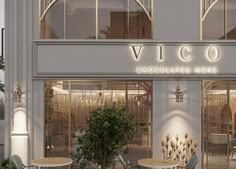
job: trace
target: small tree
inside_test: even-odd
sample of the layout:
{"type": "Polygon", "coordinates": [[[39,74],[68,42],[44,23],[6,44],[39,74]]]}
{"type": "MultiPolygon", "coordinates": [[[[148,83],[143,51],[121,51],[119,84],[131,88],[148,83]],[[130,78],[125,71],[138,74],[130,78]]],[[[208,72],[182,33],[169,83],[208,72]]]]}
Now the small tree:
{"type": "Polygon", "coordinates": [[[132,117],[125,114],[127,108],[121,107],[123,108],[118,108],[114,106],[110,107],[104,107],[96,109],[91,115],[88,121],[88,128],[84,130],[84,134],[78,139],[79,149],[78,147],[77,153],[85,159],[93,162],[97,165],[101,166],[101,169],[104,169],[111,165],[112,161],[113,161],[115,156],[119,153],[124,145],[128,144],[128,142],[133,136],[135,132],[135,124],[132,117]]]}
{"type": "Polygon", "coordinates": [[[0,169],[17,169],[13,162],[9,159],[11,158],[8,158],[2,161],[0,161],[0,169]]]}

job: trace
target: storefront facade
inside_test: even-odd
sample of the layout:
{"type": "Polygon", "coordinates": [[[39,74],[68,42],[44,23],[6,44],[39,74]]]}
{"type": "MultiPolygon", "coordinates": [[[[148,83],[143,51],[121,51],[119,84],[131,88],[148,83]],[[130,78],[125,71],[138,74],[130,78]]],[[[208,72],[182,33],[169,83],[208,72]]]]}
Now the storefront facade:
{"type": "MultiPolygon", "coordinates": [[[[205,141],[203,137],[205,133],[205,128],[203,108],[206,103],[204,99],[204,84],[209,80],[235,80],[236,75],[235,60],[235,42],[217,41],[202,41],[202,2],[197,0],[165,1],[167,0],[141,1],[136,1],[129,3],[130,7],[122,11],[115,2],[109,2],[100,0],[65,2],[67,1],[38,1],[12,0],[6,2],[6,105],[5,111],[10,112],[6,116],[7,123],[5,137],[5,153],[6,157],[12,154],[20,154],[25,163],[29,163],[33,159],[47,155],[45,148],[48,141],[47,124],[50,110],[49,101],[59,101],[55,98],[64,93],[65,106],[68,113],[67,122],[71,129],[72,117],[80,118],[81,114],[72,115],[72,97],[77,94],[82,100],[76,106],[78,107],[92,99],[93,94],[100,96],[107,95],[111,97],[111,101],[101,103],[101,105],[114,103],[122,105],[131,105],[133,94],[134,106],[138,113],[148,110],[146,114],[139,113],[141,127],[144,119],[148,129],[148,135],[145,140],[151,153],[145,156],[162,157],[161,142],[169,134],[173,139],[178,135],[183,138],[187,132],[197,144],[196,152],[199,158],[197,168],[210,168],[206,163],[208,158],[205,154],[205,141]],[[87,30],[77,25],[82,31],[78,33],[75,28],[70,26],[73,24],[72,16],[76,16],[75,11],[81,14],[80,7],[76,8],[76,2],[88,11],[84,17],[90,17],[89,21],[85,23],[87,30]],[[22,88],[22,96],[20,102],[13,99],[13,95],[18,85],[22,88]],[[120,23],[128,23],[120,29],[114,20],[120,23]],[[110,10],[111,16],[106,16],[106,9],[110,10]],[[81,93],[75,94],[73,90],[77,90],[81,93]],[[47,13],[52,6],[52,13],[47,13]],[[139,15],[138,19],[130,17],[139,15]],[[108,21],[110,27],[105,27],[108,21]],[[137,107],[144,105],[141,110],[137,107]],[[50,92],[54,94],[50,99],[50,92]],[[60,10],[65,11],[60,15],[60,10]],[[138,100],[141,95],[143,100],[138,100]],[[113,98],[113,94],[117,96],[113,98]]],[[[69,152],[71,148],[71,134],[73,130],[68,128],[69,135],[65,137],[69,152]]],[[[229,91],[228,81],[224,89],[229,91]]],[[[227,133],[227,144],[229,141],[229,133],[227,133]]],[[[95,101],[98,107],[97,97],[95,101]]],[[[230,166],[228,161],[226,167],[230,166]]],[[[138,137],[144,136],[141,133],[138,137]]],[[[226,92],[226,96],[230,95],[226,92]]]]}

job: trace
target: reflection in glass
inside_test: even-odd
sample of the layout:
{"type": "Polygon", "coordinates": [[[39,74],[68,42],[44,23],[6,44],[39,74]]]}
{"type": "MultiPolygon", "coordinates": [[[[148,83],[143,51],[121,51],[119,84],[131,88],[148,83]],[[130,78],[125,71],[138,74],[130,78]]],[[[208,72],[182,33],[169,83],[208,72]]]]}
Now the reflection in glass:
{"type": "Polygon", "coordinates": [[[236,19],[235,21],[236,15],[236,1],[234,0],[227,0],[227,39],[236,39],[236,19]]]}
{"type": "Polygon", "coordinates": [[[203,100],[203,126],[204,160],[204,169],[213,169],[217,168],[224,169],[228,168],[226,160],[228,156],[227,148],[228,144],[228,132],[227,128],[229,123],[227,99],[227,85],[226,81],[204,81],[203,100]]]}
{"type": "Polygon", "coordinates": [[[40,4],[40,34],[42,39],[151,39],[152,7],[152,0],[52,0],[39,0],[40,4]]]}
{"type": "MultiPolygon", "coordinates": [[[[206,40],[215,39],[223,39],[225,38],[224,19],[225,15],[224,14],[224,1],[217,1],[210,9],[208,4],[207,9],[206,11],[209,10],[205,15],[204,19],[202,22],[202,39],[206,40]]],[[[204,2],[206,1],[209,2],[206,0],[204,2]]],[[[205,3],[207,4],[209,3],[205,3]]],[[[204,3],[203,4],[204,6],[204,3]]]]}
{"type": "MultiPolygon", "coordinates": [[[[80,128],[86,128],[87,124],[87,120],[89,117],[91,112],[99,107],[106,105],[107,106],[115,105],[120,106],[128,106],[128,113],[134,116],[134,119],[138,125],[137,128],[137,132],[133,140],[128,144],[129,152],[128,157],[134,164],[139,159],[152,156],[151,151],[152,125],[151,110],[151,92],[151,82],[147,81],[82,81],[76,80],[72,81],[47,81],[45,84],[45,135],[45,145],[54,145],[53,156],[63,156],[68,157],[72,151],[76,148],[77,137],[80,136],[80,128]]],[[[47,151],[44,156],[48,156],[47,151]]]]}
{"type": "Polygon", "coordinates": [[[40,36],[42,39],[64,39],[64,0],[60,0],[49,2],[51,1],[45,1],[41,0],[41,9],[40,20],[41,26],[40,24],[41,29],[40,36]]]}
{"type": "Polygon", "coordinates": [[[126,0],[118,0],[120,1],[114,0],[99,0],[99,9],[98,14],[99,12],[98,21],[98,28],[99,32],[98,33],[98,37],[101,39],[127,39],[127,23],[128,5],[128,1],[126,0]]]}
{"type": "Polygon", "coordinates": [[[129,22],[129,39],[151,39],[151,8],[149,3],[148,5],[148,1],[143,1],[147,3],[145,3],[142,5],[138,4],[137,1],[134,0],[130,0],[129,7],[129,14],[128,18],[129,22]]]}
{"type": "Polygon", "coordinates": [[[147,0],[142,2],[134,0],[119,0],[121,1],[113,0],[99,0],[99,9],[98,11],[99,15],[98,20],[99,18],[98,24],[99,22],[98,29],[99,29],[98,34],[98,38],[103,39],[151,39],[151,1],[147,0]]]}
{"type": "Polygon", "coordinates": [[[232,169],[236,168],[236,114],[236,81],[225,81],[203,80],[203,105],[202,114],[203,124],[202,129],[204,164],[204,169],[232,169]]]}
{"type": "Polygon", "coordinates": [[[202,39],[206,40],[209,39],[236,39],[236,19],[235,21],[236,15],[236,1],[234,0],[229,0],[225,1],[215,0],[210,1],[206,0],[202,0],[202,14],[203,12],[202,21],[202,39]],[[225,6],[224,2],[225,3],[227,4],[225,6]]]}
{"type": "Polygon", "coordinates": [[[95,9],[96,5],[95,0],[69,0],[71,1],[66,1],[66,39],[95,39],[96,37],[96,13],[95,9]]]}

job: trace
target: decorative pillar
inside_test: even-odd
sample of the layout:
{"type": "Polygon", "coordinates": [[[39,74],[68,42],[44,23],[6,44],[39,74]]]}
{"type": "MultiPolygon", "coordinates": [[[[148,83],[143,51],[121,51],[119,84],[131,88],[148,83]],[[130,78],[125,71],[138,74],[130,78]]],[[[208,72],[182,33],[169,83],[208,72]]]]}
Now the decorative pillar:
{"type": "Polygon", "coordinates": [[[28,156],[27,158],[28,152],[28,143],[29,135],[27,129],[27,116],[25,108],[22,107],[24,106],[19,105],[14,109],[13,120],[13,129],[11,135],[11,153],[12,155],[16,154],[20,156],[26,165],[27,163],[28,165],[28,156]]]}
{"type": "Polygon", "coordinates": [[[19,155],[22,159],[23,163],[27,165],[31,162],[32,143],[32,131],[31,127],[32,123],[32,77],[31,73],[32,71],[32,64],[31,60],[32,56],[33,28],[33,18],[32,20],[33,3],[32,1],[24,0],[6,0],[5,3],[5,54],[6,58],[5,79],[5,96],[6,100],[5,107],[6,115],[5,150],[5,157],[9,157],[15,154],[19,155]],[[21,93],[18,93],[18,86],[20,86],[21,93]]]}

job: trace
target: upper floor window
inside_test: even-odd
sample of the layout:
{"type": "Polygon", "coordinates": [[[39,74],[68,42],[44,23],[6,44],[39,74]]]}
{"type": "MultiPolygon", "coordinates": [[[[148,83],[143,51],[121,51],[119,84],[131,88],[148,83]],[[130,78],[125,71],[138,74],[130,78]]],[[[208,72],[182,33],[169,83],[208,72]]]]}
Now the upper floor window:
{"type": "Polygon", "coordinates": [[[221,40],[224,39],[236,39],[236,19],[235,21],[236,15],[236,1],[234,0],[229,0],[225,1],[221,0],[202,0],[202,39],[206,40],[217,39],[221,40]]]}
{"type": "Polygon", "coordinates": [[[40,35],[41,39],[152,39],[152,0],[39,0],[40,4],[40,35]]]}

